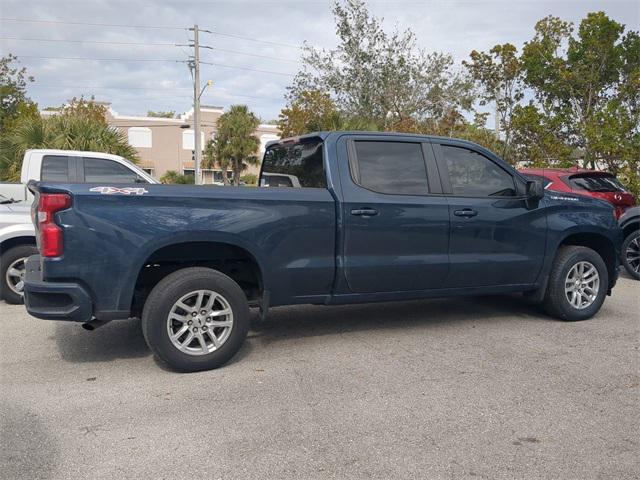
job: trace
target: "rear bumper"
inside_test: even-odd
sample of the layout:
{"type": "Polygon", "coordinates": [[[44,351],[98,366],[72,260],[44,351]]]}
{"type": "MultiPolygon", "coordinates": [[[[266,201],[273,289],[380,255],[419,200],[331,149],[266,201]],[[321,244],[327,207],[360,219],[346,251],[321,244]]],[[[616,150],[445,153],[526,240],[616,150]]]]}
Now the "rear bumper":
{"type": "Polygon", "coordinates": [[[26,265],[24,292],[25,305],[30,315],[41,319],[86,322],[91,320],[93,307],[91,297],[81,285],[74,283],[45,282],[42,278],[40,255],[33,255],[27,260],[26,265]]]}

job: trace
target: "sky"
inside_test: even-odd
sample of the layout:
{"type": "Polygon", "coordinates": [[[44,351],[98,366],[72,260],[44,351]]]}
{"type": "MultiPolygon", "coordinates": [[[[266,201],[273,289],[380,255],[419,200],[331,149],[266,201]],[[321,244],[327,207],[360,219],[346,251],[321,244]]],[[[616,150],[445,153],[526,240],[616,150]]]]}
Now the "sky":
{"type": "MultiPolygon", "coordinates": [[[[202,104],[226,107],[237,103],[245,104],[265,121],[276,119],[285,102],[284,95],[300,65],[300,46],[305,42],[316,47],[333,48],[336,42],[331,0],[0,0],[0,55],[15,54],[36,81],[28,86],[28,94],[41,107],[58,106],[74,96],[95,96],[96,100],[111,102],[113,109],[120,114],[144,115],[148,110],[186,112],[192,105],[192,80],[185,61],[194,49],[174,44],[188,44],[192,25],[211,31],[200,33],[200,43],[213,49],[201,49],[201,60],[216,65],[202,65],[201,81],[213,80],[202,96],[202,104]]],[[[488,50],[495,44],[509,42],[519,47],[532,36],[535,22],[549,14],[577,24],[588,12],[601,10],[633,30],[640,30],[640,0],[556,0],[552,1],[520,0],[388,0],[367,2],[373,14],[384,19],[384,30],[411,29],[416,35],[418,44],[426,50],[451,53],[458,64],[473,50],[488,50]]]]}

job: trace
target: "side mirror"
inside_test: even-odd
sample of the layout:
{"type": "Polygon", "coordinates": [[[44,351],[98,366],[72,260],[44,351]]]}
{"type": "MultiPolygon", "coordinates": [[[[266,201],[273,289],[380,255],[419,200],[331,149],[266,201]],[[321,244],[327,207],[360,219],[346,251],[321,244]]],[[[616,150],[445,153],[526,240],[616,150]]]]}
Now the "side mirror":
{"type": "Polygon", "coordinates": [[[537,180],[531,180],[527,181],[526,188],[526,195],[528,199],[533,199],[538,200],[542,198],[545,194],[545,190],[543,185],[541,181],[537,180]]]}

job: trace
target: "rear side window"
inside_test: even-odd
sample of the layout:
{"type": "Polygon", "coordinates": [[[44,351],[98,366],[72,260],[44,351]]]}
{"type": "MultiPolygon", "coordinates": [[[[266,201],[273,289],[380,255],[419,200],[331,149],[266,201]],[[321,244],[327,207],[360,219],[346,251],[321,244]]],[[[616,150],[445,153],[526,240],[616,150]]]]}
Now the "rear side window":
{"type": "Polygon", "coordinates": [[[423,195],[429,192],[428,188],[426,167],[420,143],[377,141],[354,141],[356,159],[350,163],[351,171],[354,181],[362,187],[380,193],[402,195],[423,195]]]}
{"type": "Polygon", "coordinates": [[[137,174],[122,164],[109,160],[94,158],[90,158],[84,157],[84,166],[85,182],[90,183],[135,183],[139,178],[137,174]]]}
{"type": "Polygon", "coordinates": [[[613,175],[594,175],[585,174],[581,175],[576,175],[569,177],[569,182],[573,188],[585,190],[593,192],[623,192],[625,189],[621,182],[613,175]]]}
{"type": "Polygon", "coordinates": [[[69,158],[66,156],[45,155],[42,160],[41,169],[41,180],[49,182],[69,182],[69,158]]]}
{"type": "Polygon", "coordinates": [[[321,139],[311,139],[293,143],[272,145],[265,151],[260,182],[260,186],[265,187],[323,188],[327,186],[323,158],[323,145],[321,139]]]}
{"type": "Polygon", "coordinates": [[[516,191],[513,177],[507,172],[485,156],[463,147],[455,147],[442,145],[442,151],[444,158],[444,162],[448,171],[453,195],[460,196],[482,197],[489,196],[516,196],[516,191]]]}

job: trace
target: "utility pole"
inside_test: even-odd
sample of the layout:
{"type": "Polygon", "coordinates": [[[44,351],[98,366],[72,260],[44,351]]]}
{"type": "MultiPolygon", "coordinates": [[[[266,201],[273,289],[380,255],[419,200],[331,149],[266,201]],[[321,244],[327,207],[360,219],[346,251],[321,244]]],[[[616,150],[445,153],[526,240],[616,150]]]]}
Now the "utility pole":
{"type": "Polygon", "coordinates": [[[194,170],[195,176],[195,183],[196,185],[200,184],[200,169],[202,153],[201,138],[200,107],[200,78],[199,31],[198,26],[196,23],[193,28],[194,36],[194,103],[194,136],[195,158],[195,166],[194,170]]]}
{"type": "Polygon", "coordinates": [[[194,121],[194,182],[196,185],[201,183],[201,168],[200,170],[202,154],[201,130],[200,99],[206,88],[212,85],[212,81],[208,81],[204,88],[200,89],[200,48],[205,48],[212,49],[212,47],[204,45],[200,45],[199,38],[199,33],[202,32],[212,33],[208,30],[203,30],[199,29],[197,23],[191,28],[187,29],[193,32],[194,36],[192,42],[186,45],[180,44],[176,44],[176,46],[194,47],[194,55],[186,62],[190,69],[193,80],[193,107],[194,111],[193,115],[194,121]]]}

